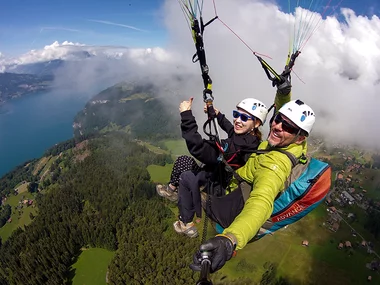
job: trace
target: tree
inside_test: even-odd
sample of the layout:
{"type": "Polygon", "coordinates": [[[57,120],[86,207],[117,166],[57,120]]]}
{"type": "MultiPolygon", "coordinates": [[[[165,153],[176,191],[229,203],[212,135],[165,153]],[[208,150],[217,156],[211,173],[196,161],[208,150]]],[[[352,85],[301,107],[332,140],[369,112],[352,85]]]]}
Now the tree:
{"type": "Polygon", "coordinates": [[[276,279],[277,265],[273,263],[266,262],[263,267],[267,269],[266,270],[262,276],[262,278],[260,282],[260,285],[271,285],[275,283],[276,282],[275,277],[276,279]]]}
{"type": "Polygon", "coordinates": [[[28,188],[28,192],[33,193],[37,192],[38,190],[38,183],[34,182],[30,182],[32,183],[29,183],[28,188]]]}

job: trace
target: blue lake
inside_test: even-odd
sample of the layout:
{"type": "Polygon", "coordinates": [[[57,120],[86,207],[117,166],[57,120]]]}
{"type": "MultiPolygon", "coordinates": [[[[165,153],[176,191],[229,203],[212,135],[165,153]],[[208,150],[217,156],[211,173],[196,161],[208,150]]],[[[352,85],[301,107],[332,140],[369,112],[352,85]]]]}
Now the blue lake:
{"type": "Polygon", "coordinates": [[[51,92],[49,93],[29,94],[22,98],[14,100],[0,106],[0,177],[14,168],[28,160],[42,156],[45,150],[49,148],[55,144],[73,137],[73,130],[72,126],[74,115],[83,108],[89,97],[88,94],[76,94],[61,92],[51,92]]]}

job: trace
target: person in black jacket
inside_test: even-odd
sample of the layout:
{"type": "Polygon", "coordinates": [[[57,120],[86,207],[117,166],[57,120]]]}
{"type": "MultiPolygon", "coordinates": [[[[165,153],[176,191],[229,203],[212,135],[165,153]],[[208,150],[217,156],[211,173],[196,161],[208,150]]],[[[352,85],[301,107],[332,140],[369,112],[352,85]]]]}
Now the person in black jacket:
{"type": "Polygon", "coordinates": [[[181,124],[182,136],[185,140],[189,151],[194,158],[188,156],[181,156],[175,161],[169,185],[157,185],[156,189],[158,194],[172,201],[178,201],[178,204],[180,212],[179,221],[174,223],[174,229],[180,233],[184,233],[189,236],[194,237],[198,235],[197,231],[192,222],[195,213],[199,218],[201,214],[200,197],[199,188],[205,185],[208,180],[212,181],[223,186],[227,185],[231,174],[226,172],[220,160],[222,153],[225,160],[232,168],[236,169],[244,165],[251,153],[256,150],[261,140],[261,134],[259,127],[264,124],[268,111],[266,106],[260,101],[256,99],[250,98],[245,99],[238,103],[233,113],[233,124],[220,112],[216,110],[218,124],[227,134],[229,138],[222,140],[220,146],[214,141],[203,139],[199,133],[197,124],[191,110],[192,102],[192,98],[188,101],[183,101],[180,105],[181,124]],[[196,162],[195,158],[205,165],[201,168],[196,162]],[[179,187],[179,193],[175,192],[179,187]]]}

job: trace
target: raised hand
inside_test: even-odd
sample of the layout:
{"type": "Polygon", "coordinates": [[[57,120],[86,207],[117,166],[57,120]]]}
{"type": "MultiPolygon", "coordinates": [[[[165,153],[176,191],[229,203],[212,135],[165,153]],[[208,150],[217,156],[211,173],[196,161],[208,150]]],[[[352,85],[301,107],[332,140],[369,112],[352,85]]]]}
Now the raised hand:
{"type": "Polygon", "coordinates": [[[186,100],[180,103],[179,108],[180,113],[185,112],[183,111],[191,110],[193,99],[193,97],[192,97],[188,100],[186,100]]]}

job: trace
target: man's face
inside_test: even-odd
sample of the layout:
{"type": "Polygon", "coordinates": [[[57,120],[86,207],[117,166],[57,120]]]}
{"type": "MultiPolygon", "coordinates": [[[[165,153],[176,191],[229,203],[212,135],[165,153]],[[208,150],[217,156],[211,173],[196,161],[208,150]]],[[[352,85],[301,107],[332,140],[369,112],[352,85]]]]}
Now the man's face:
{"type": "Polygon", "coordinates": [[[292,143],[301,143],[305,138],[304,136],[300,136],[296,138],[297,134],[299,134],[300,128],[293,123],[290,119],[280,113],[278,113],[273,121],[271,125],[271,129],[269,134],[268,141],[271,146],[282,147],[288,146],[292,143]]]}

